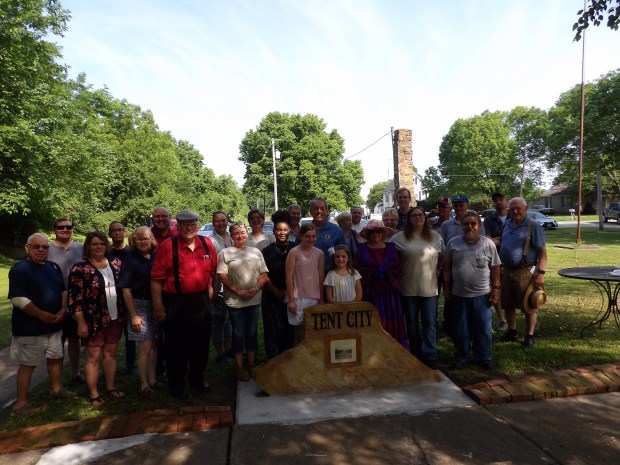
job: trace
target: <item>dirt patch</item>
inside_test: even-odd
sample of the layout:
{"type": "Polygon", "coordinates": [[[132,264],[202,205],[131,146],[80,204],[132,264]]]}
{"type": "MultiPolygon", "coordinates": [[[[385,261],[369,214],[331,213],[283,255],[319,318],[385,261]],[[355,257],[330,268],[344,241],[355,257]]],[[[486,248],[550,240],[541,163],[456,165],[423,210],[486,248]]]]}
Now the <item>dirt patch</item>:
{"type": "Polygon", "coordinates": [[[573,250],[577,248],[578,248],[586,250],[598,250],[603,248],[603,247],[596,245],[578,245],[580,246],[574,245],[555,245],[554,248],[563,249],[573,250]]]}

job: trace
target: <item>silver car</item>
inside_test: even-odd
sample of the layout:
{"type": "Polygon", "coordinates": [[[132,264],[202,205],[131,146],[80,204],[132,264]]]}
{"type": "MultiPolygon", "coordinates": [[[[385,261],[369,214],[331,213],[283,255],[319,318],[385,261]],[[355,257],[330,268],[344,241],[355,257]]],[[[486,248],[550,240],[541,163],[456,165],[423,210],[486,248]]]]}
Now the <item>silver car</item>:
{"type": "Polygon", "coordinates": [[[535,212],[528,212],[527,216],[537,221],[541,225],[543,229],[558,229],[558,224],[556,220],[543,214],[539,212],[533,211],[535,212]]]}

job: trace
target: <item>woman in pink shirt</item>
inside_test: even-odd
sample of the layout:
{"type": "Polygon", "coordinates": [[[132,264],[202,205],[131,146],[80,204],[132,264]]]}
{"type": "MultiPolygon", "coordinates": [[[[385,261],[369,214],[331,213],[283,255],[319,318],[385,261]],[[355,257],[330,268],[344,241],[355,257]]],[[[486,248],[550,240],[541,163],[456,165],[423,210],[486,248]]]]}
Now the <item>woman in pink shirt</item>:
{"type": "Polygon", "coordinates": [[[286,275],[288,310],[288,319],[294,330],[294,346],[302,340],[304,317],[304,309],[323,302],[323,282],[325,277],[324,264],[324,255],[322,251],[314,246],[317,239],[316,227],[311,222],[300,226],[299,235],[302,243],[290,251],[286,261],[286,275]]]}

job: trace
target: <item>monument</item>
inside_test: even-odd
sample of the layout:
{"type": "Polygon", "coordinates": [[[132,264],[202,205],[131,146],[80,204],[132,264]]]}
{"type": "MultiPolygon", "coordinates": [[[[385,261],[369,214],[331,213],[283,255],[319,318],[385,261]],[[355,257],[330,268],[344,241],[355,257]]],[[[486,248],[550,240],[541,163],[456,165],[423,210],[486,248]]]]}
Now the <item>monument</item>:
{"type": "Polygon", "coordinates": [[[318,305],[305,309],[305,338],[299,345],[281,354],[254,370],[255,380],[265,392],[271,395],[278,395],[393,387],[402,386],[425,380],[442,381],[437,373],[421,362],[393,338],[382,328],[377,309],[368,302],[318,305]]]}

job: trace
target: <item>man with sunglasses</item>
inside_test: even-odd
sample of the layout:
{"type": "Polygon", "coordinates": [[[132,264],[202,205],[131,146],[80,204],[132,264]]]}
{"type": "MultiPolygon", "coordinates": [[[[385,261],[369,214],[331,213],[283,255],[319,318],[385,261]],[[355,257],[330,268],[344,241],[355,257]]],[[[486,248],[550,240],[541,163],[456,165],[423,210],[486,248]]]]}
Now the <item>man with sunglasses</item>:
{"type": "Polygon", "coordinates": [[[27,403],[27,394],[35,367],[46,361],[51,386],[50,395],[55,398],[68,399],[76,398],[76,394],[65,389],[62,385],[61,380],[63,349],[61,338],[61,325],[67,314],[67,295],[65,283],[59,266],[47,260],[50,246],[47,237],[38,232],[29,237],[25,247],[27,258],[12,267],[9,272],[9,298],[13,306],[12,315],[12,328],[11,357],[20,364],[17,374],[17,398],[11,414],[22,416],[32,415],[39,411],[27,403]]]}
{"type": "Polygon", "coordinates": [[[481,219],[477,212],[468,209],[461,217],[462,234],[449,240],[445,250],[443,271],[444,283],[444,297],[450,304],[454,319],[454,333],[453,337],[455,349],[453,368],[460,369],[470,362],[469,350],[472,346],[475,356],[475,362],[485,369],[492,369],[492,307],[500,298],[500,259],[495,245],[491,239],[481,234],[482,224],[481,219]]]}
{"type": "MultiPolygon", "coordinates": [[[[82,260],[82,245],[72,240],[74,229],[73,223],[64,216],[55,220],[53,224],[53,231],[55,235],[55,240],[50,244],[48,260],[57,264],[60,268],[62,272],[65,285],[67,288],[69,271],[74,264],[82,260]]],[[[64,318],[62,328],[62,342],[68,341],[68,354],[71,368],[72,378],[71,377],[72,384],[80,384],[84,383],[84,376],[79,372],[80,346],[79,339],[77,333],[77,323],[74,318],[64,318]]]]}

